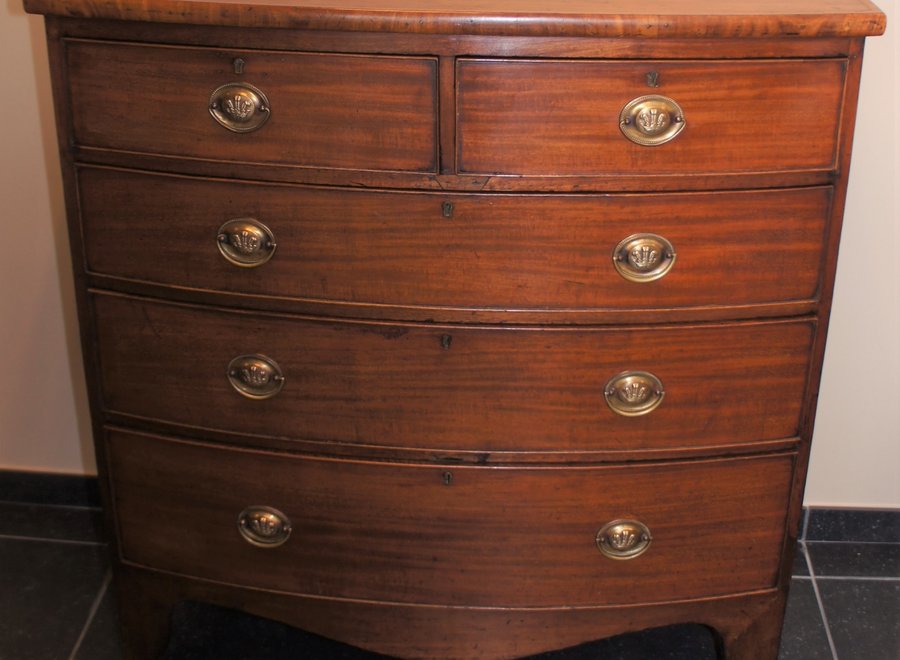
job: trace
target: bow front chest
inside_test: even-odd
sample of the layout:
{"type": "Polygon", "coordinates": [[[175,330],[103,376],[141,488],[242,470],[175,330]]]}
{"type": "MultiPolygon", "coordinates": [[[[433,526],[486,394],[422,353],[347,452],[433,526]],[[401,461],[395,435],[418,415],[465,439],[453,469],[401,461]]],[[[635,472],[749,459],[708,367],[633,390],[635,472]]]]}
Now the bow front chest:
{"type": "Polygon", "coordinates": [[[29,11],[45,14],[99,469],[111,528],[126,649],[131,658],[154,658],[166,643],[169,611],[180,600],[197,600],[237,608],[385,654],[410,658],[513,658],[643,628],[693,621],[712,627],[727,659],[776,658],[803,492],[845,195],[864,36],[882,33],[885,17],[865,0],[650,1],[644,15],[627,2],[499,0],[420,3],[404,0],[175,0],[24,0],[29,11]]]}

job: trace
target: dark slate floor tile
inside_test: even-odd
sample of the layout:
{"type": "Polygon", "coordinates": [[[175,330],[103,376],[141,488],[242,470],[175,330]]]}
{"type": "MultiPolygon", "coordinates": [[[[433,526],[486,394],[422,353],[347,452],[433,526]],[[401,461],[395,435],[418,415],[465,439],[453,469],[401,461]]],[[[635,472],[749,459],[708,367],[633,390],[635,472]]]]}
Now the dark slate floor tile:
{"type": "Polygon", "coordinates": [[[832,660],[832,655],[811,579],[793,579],[791,584],[779,655],[779,660],[832,660]]]}
{"type": "Polygon", "coordinates": [[[109,585],[98,608],[83,640],[73,660],[122,660],[122,650],[118,622],[117,607],[115,599],[115,590],[109,585]]]}
{"type": "Polygon", "coordinates": [[[852,510],[830,509],[810,509],[806,535],[806,541],[877,542],[900,543],[900,510],[852,510]]]}
{"type": "Polygon", "coordinates": [[[0,501],[92,507],[99,507],[99,491],[97,478],[75,475],[0,470],[0,501]]]}
{"type": "Polygon", "coordinates": [[[102,585],[108,562],[105,546],[22,540],[0,538],[0,643],[4,660],[48,660],[68,657],[85,624],[90,608],[102,585]]]}
{"type": "Polygon", "coordinates": [[[798,543],[795,552],[792,570],[792,576],[809,576],[810,574],[808,568],[805,550],[803,543],[798,543]]]}
{"type": "Polygon", "coordinates": [[[104,536],[102,529],[102,512],[98,509],[64,506],[66,507],[21,503],[0,502],[0,536],[11,536],[61,540],[93,542],[103,542],[104,536]]]}
{"type": "Polygon", "coordinates": [[[852,577],[900,577],[900,544],[817,542],[808,542],[807,549],[816,577],[831,576],[852,577]]]}
{"type": "Polygon", "coordinates": [[[900,655],[900,581],[878,580],[821,580],[818,584],[830,630],[835,644],[837,655],[841,660],[896,660],[900,655]]]}

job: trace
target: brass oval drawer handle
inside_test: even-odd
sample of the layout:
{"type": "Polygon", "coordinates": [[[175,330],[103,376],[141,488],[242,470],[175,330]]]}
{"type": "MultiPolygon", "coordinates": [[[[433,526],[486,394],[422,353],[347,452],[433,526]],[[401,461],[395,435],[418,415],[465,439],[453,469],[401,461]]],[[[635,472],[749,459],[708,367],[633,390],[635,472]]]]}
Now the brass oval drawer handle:
{"type": "Polygon", "coordinates": [[[249,84],[243,83],[229,83],[219,87],[212,92],[209,102],[209,112],[218,123],[230,131],[238,133],[248,133],[259,129],[266,123],[271,114],[270,106],[266,95],[259,89],[249,84]]]}
{"type": "Polygon", "coordinates": [[[626,417],[633,417],[645,415],[657,408],[663,400],[665,393],[661,381],[654,375],[648,372],[638,371],[626,371],[615,376],[608,381],[604,390],[604,394],[607,404],[613,412],[626,417]]]}
{"type": "Polygon", "coordinates": [[[238,530],[244,539],[255,546],[270,548],[278,547],[287,541],[291,533],[291,523],[287,516],[278,510],[270,507],[257,505],[245,508],[238,517],[238,530]]]}
{"type": "Polygon", "coordinates": [[[274,254],[276,247],[274,234],[267,226],[253,218],[237,218],[224,223],[219,229],[217,235],[217,245],[220,252],[227,261],[237,266],[244,267],[256,267],[264,264],[270,260],[274,254]]]}
{"type": "Polygon", "coordinates": [[[261,400],[273,397],[281,391],[285,381],[283,374],[275,361],[263,355],[254,354],[235,357],[229,364],[227,370],[227,376],[230,383],[235,390],[248,398],[261,400]]]}
{"type": "Polygon", "coordinates": [[[684,113],[678,103],[668,97],[657,95],[649,95],[634,98],[623,108],[620,114],[620,128],[627,139],[637,144],[645,146],[657,146],[665,143],[675,138],[683,129],[685,125],[684,113]]]}
{"type": "Polygon", "coordinates": [[[613,251],[613,263],[618,273],[625,279],[632,282],[649,282],[660,279],[668,273],[674,264],[677,255],[673,246],[666,238],[655,234],[647,233],[642,233],[629,236],[621,241],[613,251]]]}
{"type": "Polygon", "coordinates": [[[596,543],[598,548],[603,555],[612,559],[621,560],[633,559],[644,553],[650,546],[652,539],[651,533],[647,526],[636,520],[629,520],[621,519],[610,522],[600,529],[596,536],[596,543]]]}

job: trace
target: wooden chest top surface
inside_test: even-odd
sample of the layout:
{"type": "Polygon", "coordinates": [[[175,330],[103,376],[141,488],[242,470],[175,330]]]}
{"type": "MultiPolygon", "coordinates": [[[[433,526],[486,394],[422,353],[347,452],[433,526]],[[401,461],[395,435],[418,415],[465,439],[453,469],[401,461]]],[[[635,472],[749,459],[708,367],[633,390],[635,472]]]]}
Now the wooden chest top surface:
{"type": "Polygon", "coordinates": [[[378,31],[413,33],[438,33],[563,36],[708,38],[719,37],[842,37],[878,35],[885,30],[885,15],[867,0],[741,0],[724,3],[711,0],[653,0],[642,13],[633,2],[613,0],[438,0],[423,4],[414,0],[175,0],[23,0],[28,12],[85,18],[249,27],[284,27],[321,30],[378,31]]]}

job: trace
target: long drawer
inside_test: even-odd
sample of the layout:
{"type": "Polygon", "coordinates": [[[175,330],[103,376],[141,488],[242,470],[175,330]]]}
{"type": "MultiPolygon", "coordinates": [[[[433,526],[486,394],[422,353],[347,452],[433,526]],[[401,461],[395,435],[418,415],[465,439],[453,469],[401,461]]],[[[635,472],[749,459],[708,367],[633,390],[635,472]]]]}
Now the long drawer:
{"type": "Polygon", "coordinates": [[[249,587],[333,597],[471,606],[552,607],[658,602],[774,588],[784,540],[793,455],[618,466],[555,468],[448,467],[330,460],[284,454],[244,451],[113,430],[107,436],[122,557],[129,562],[249,587]],[[621,521],[620,531],[638,530],[643,540],[611,538],[608,523],[621,521]],[[614,559],[600,552],[599,544],[627,556],[631,559],[614,559]],[[243,512],[245,534],[240,533],[237,522],[243,512]]]}
{"type": "Polygon", "coordinates": [[[67,40],[65,48],[74,140],[77,145],[215,160],[317,167],[435,172],[437,152],[437,123],[436,58],[325,54],[142,45],[76,40],[67,40]],[[213,115],[223,118],[221,126],[213,115]]]}
{"type": "Polygon", "coordinates": [[[79,168],[79,198],[89,272],[182,287],[311,300],[423,307],[553,310],[569,309],[658,310],[730,306],[755,305],[817,300],[819,293],[824,227],[831,200],[831,188],[677,194],[533,196],[442,194],[356,191],[218,181],[98,168],[79,168]]]}
{"type": "Polygon", "coordinates": [[[526,328],[368,323],[257,314],[166,303],[99,293],[92,300],[97,334],[104,407],[112,412],[199,427],[279,437],[404,447],[485,451],[626,450],[692,448],[790,438],[798,433],[815,329],[813,320],[625,328],[526,328]]]}
{"type": "Polygon", "coordinates": [[[536,175],[674,175],[708,173],[749,173],[834,168],[847,63],[844,59],[794,60],[679,61],[675,60],[601,61],[460,59],[457,68],[458,165],[461,172],[536,175]],[[638,123],[647,131],[637,130],[638,139],[670,140],[653,146],[631,142],[624,133],[634,134],[638,123]],[[646,105],[629,103],[647,96],[665,98],[646,105]]]}

